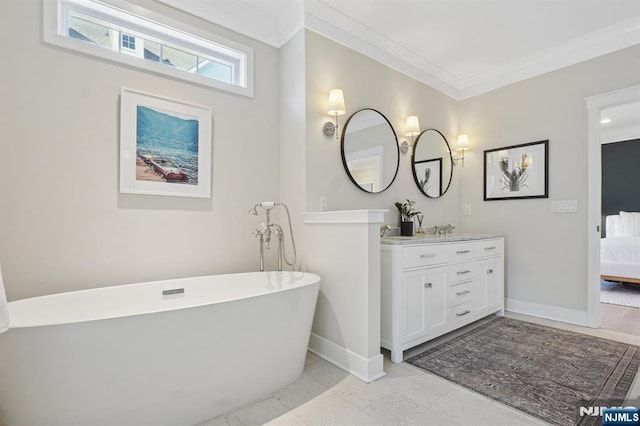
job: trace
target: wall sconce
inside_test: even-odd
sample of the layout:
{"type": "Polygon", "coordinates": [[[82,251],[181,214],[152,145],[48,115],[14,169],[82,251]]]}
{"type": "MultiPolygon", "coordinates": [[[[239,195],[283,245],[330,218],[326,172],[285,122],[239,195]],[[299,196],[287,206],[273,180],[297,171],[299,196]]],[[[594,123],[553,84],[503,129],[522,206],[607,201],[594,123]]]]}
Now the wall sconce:
{"type": "Polygon", "coordinates": [[[343,93],[341,89],[332,89],[329,95],[328,110],[327,114],[335,116],[335,124],[329,121],[325,123],[322,130],[325,135],[330,137],[335,134],[335,138],[338,139],[338,116],[346,113],[346,110],[343,93]]]}
{"type": "Polygon", "coordinates": [[[470,149],[470,145],[468,135],[463,134],[458,136],[455,150],[461,152],[461,154],[453,157],[454,164],[457,164],[458,161],[461,160],[461,166],[464,167],[464,152],[470,149]]]}
{"type": "Polygon", "coordinates": [[[409,144],[406,140],[401,143],[400,147],[401,153],[407,153],[410,145],[411,147],[414,143],[414,137],[420,134],[420,128],[419,121],[417,116],[410,116],[406,118],[405,135],[411,137],[411,143],[409,144]]]}

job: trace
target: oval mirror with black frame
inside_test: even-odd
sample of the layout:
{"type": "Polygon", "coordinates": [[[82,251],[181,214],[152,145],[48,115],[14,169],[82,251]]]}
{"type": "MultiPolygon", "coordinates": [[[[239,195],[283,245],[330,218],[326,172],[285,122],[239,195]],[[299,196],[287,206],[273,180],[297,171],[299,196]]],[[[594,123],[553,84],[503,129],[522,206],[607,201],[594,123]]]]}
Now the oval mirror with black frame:
{"type": "Polygon", "coordinates": [[[365,108],[353,113],[346,122],[343,129],[341,140],[341,153],[343,165],[351,181],[360,189],[369,193],[379,193],[387,189],[394,181],[398,171],[399,163],[399,148],[396,134],[389,120],[381,113],[375,109],[365,108]]]}
{"type": "Polygon", "coordinates": [[[450,146],[444,135],[439,131],[435,129],[428,129],[421,132],[414,143],[411,163],[414,180],[420,191],[429,198],[438,198],[445,194],[449,188],[452,180],[453,162],[450,146]]]}

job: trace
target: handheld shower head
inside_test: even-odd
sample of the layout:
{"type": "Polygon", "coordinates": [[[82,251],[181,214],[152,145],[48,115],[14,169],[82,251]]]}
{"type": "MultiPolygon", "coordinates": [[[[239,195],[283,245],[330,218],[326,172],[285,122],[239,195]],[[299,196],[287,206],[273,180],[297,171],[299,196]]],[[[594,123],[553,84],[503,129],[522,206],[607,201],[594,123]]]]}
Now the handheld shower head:
{"type": "Polygon", "coordinates": [[[269,209],[270,209],[278,205],[279,205],[279,203],[270,201],[266,201],[259,203],[259,206],[266,210],[269,209]]]}
{"type": "Polygon", "coordinates": [[[258,215],[257,208],[258,207],[262,207],[265,211],[269,212],[268,211],[276,206],[280,205],[280,203],[276,202],[269,201],[266,201],[255,204],[252,209],[250,209],[248,213],[254,215],[258,215]]]}

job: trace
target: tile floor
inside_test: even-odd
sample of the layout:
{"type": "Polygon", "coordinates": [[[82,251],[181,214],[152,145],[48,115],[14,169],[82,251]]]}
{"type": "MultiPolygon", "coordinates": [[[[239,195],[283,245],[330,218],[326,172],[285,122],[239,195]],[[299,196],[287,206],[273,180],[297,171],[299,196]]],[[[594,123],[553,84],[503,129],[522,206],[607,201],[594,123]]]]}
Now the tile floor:
{"type": "MultiPolygon", "coordinates": [[[[406,363],[396,364],[391,363],[387,352],[384,367],[386,376],[370,384],[366,384],[313,354],[309,353],[303,374],[300,379],[265,399],[227,414],[202,423],[197,426],[250,425],[407,425],[546,425],[542,421],[482,396],[438,377],[422,371],[406,363]]],[[[602,329],[593,329],[521,315],[507,313],[508,317],[624,342],[640,346],[640,337],[602,329]]],[[[636,379],[629,394],[630,398],[640,398],[640,380],[636,379]]]]}

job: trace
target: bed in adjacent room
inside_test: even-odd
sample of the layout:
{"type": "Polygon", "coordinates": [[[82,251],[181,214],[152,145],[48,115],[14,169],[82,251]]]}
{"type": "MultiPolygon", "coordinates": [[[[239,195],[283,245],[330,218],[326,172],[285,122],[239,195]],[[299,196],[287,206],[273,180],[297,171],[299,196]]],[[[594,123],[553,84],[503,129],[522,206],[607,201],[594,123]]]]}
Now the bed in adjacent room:
{"type": "Polygon", "coordinates": [[[601,239],[601,278],[608,281],[616,281],[628,283],[640,284],[640,212],[621,212],[617,215],[610,215],[606,217],[606,237],[601,239]]]}

